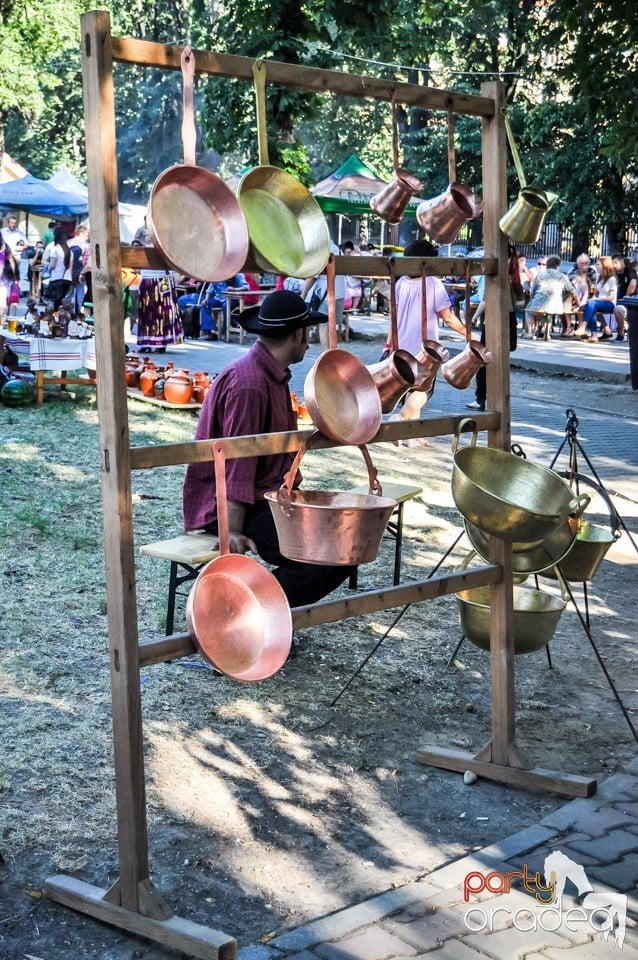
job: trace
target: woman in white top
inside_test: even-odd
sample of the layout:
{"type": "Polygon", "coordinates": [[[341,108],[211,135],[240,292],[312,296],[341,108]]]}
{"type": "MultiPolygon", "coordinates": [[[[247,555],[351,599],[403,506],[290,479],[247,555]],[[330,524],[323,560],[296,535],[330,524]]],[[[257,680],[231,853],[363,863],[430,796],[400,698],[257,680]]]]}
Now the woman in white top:
{"type": "Polygon", "coordinates": [[[64,228],[58,227],[54,232],[53,248],[49,259],[50,271],[50,277],[47,296],[53,303],[53,307],[56,311],[71,288],[71,269],[72,257],[64,228]]]}
{"type": "MultiPolygon", "coordinates": [[[[420,352],[424,337],[422,329],[422,282],[420,277],[414,278],[403,276],[396,281],[397,322],[398,342],[394,347],[408,351],[415,356],[420,352]]],[[[429,276],[426,281],[427,326],[426,339],[439,341],[439,320],[464,337],[466,332],[463,324],[451,308],[449,297],[441,280],[437,277],[429,276]]],[[[400,413],[393,415],[393,419],[405,420],[418,418],[431,393],[413,391],[408,394],[400,413]]],[[[437,256],[437,250],[428,240],[417,240],[405,247],[404,257],[430,257],[437,256]]],[[[403,441],[406,446],[420,446],[425,444],[421,439],[403,441]]]]}
{"type": "MultiPolygon", "coordinates": [[[[617,277],[611,258],[603,255],[599,260],[599,276],[596,286],[595,296],[589,299],[585,305],[582,322],[574,335],[578,337],[586,337],[589,331],[588,342],[599,342],[597,314],[612,315],[616,304],[617,294],[617,277]]],[[[606,322],[600,339],[607,340],[612,339],[612,331],[606,322]]]]}

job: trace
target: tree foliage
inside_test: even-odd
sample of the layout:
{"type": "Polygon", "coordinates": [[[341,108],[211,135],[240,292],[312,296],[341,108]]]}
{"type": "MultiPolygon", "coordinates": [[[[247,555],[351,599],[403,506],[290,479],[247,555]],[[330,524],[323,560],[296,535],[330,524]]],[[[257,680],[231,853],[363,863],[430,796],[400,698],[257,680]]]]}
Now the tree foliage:
{"type": "MultiPolygon", "coordinates": [[[[592,225],[604,218],[622,241],[622,225],[637,216],[638,112],[635,95],[638,66],[638,22],[618,0],[584,0],[578,5],[569,0],[430,0],[416,5],[405,0],[379,0],[372,8],[353,0],[236,0],[230,5],[213,0],[113,0],[112,17],[114,33],[166,43],[191,43],[193,47],[316,66],[477,93],[483,80],[502,78],[514,132],[528,180],[561,194],[553,216],[572,227],[584,244],[592,225]]],[[[0,0],[0,152],[5,131],[10,152],[34,173],[47,175],[62,162],[81,172],[83,161],[78,16],[88,0],[70,0],[52,16],[41,0],[0,0]]],[[[391,105],[268,85],[267,104],[270,160],[310,183],[332,172],[350,153],[357,153],[385,178],[392,173],[391,105]]],[[[145,200],[153,180],[163,168],[181,159],[181,79],[177,73],[118,65],[116,75],[118,158],[122,199],[145,200]]],[[[258,161],[254,96],[249,83],[200,76],[196,92],[199,162],[228,176],[258,161]]],[[[448,181],[446,116],[417,107],[399,106],[400,160],[424,182],[424,197],[440,192],[448,181]]],[[[457,174],[462,181],[480,190],[480,120],[459,116],[455,131],[457,174]]],[[[515,195],[519,184],[510,162],[510,195],[515,195]]]]}

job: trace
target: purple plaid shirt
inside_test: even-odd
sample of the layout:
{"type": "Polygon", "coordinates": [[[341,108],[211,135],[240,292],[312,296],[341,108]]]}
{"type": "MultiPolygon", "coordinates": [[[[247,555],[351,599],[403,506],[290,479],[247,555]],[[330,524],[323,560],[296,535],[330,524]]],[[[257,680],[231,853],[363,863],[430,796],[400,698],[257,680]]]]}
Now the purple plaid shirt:
{"type": "MultiPolygon", "coordinates": [[[[292,408],[288,384],[291,375],[289,369],[282,367],[258,340],[244,356],[230,365],[215,380],[204,401],[201,411],[195,439],[212,439],[297,430],[296,418],[292,408]]],[[[264,494],[279,487],[294,458],[291,453],[258,457],[228,460],[226,465],[227,499],[250,505],[263,498],[264,494]]],[[[188,464],[183,491],[184,526],[187,531],[209,527],[217,522],[214,463],[210,461],[188,464]]]]}

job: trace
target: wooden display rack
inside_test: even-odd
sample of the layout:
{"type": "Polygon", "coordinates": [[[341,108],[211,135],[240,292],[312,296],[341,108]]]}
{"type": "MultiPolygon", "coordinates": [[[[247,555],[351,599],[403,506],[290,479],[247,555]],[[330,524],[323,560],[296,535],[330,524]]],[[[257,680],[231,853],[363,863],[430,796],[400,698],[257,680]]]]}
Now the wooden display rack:
{"type": "MultiPolygon", "coordinates": [[[[48,878],[45,889],[52,899],[111,924],[197,957],[233,960],[238,948],[233,937],[175,916],[149,877],[140,682],[140,666],[193,653],[191,637],[182,633],[139,646],[136,595],[131,470],[212,459],[210,441],[130,449],[129,440],[120,277],[122,267],[165,266],[152,249],[121,247],[119,235],[113,61],[179,71],[181,48],[111,36],[109,13],[95,10],[81,17],[87,162],[93,255],[93,282],[99,390],[99,426],[118,834],[119,878],[109,891],[64,875],[48,878]]],[[[509,323],[506,238],[499,232],[498,219],[506,207],[506,140],[501,108],[504,93],[499,82],[483,83],[480,97],[268,60],[268,81],[279,85],[389,102],[393,99],[430,109],[481,117],[482,137],[485,258],[468,262],[474,272],[486,272],[487,345],[495,357],[488,370],[488,411],[475,416],[479,429],[488,431],[488,445],[507,450],[510,444],[509,323]]],[[[491,584],[491,675],[492,737],[478,755],[448,750],[420,750],[417,756],[422,762],[452,770],[473,770],[479,775],[519,787],[540,788],[576,796],[591,795],[596,781],[548,771],[524,769],[516,751],[511,546],[494,539],[489,563],[452,574],[336,600],[329,600],[292,611],[295,627],[311,626],[449,594],[478,585],[491,584]]],[[[223,441],[227,458],[298,450],[308,430],[223,441]]],[[[459,416],[383,424],[372,442],[452,434],[463,417],[459,416]]],[[[230,55],[196,52],[197,72],[252,81],[252,59],[230,55]]],[[[441,276],[459,271],[459,258],[401,259],[397,272],[418,277],[424,264],[429,273],[441,276]]],[[[355,262],[336,259],[337,273],[390,274],[390,261],[362,257],[355,262]]]]}

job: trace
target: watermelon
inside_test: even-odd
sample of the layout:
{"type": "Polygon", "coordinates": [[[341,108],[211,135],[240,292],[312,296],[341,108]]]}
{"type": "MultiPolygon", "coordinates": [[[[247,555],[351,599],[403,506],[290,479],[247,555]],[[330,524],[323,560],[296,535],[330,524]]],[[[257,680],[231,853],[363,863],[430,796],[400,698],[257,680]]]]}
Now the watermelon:
{"type": "Polygon", "coordinates": [[[15,407],[31,404],[35,399],[35,385],[31,382],[23,379],[15,378],[7,381],[0,391],[0,398],[5,405],[15,407]]]}

